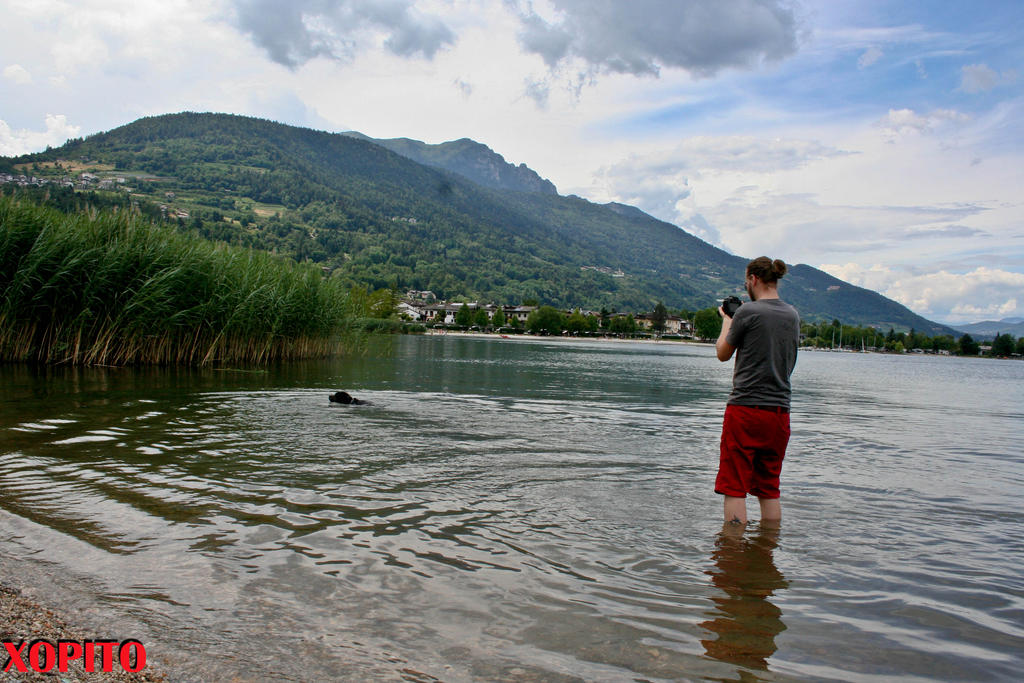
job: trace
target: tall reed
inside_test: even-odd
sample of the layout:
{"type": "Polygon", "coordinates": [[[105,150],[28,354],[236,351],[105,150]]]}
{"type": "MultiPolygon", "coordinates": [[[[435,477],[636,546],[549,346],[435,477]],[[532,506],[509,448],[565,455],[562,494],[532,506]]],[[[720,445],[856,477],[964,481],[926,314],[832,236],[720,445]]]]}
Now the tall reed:
{"type": "Polygon", "coordinates": [[[124,211],[66,214],[11,197],[0,197],[0,359],[75,364],[188,364],[265,362],[328,355],[339,352],[347,341],[355,341],[352,322],[356,317],[348,294],[336,281],[325,279],[316,267],[282,260],[268,254],[217,244],[151,224],[124,211]]]}

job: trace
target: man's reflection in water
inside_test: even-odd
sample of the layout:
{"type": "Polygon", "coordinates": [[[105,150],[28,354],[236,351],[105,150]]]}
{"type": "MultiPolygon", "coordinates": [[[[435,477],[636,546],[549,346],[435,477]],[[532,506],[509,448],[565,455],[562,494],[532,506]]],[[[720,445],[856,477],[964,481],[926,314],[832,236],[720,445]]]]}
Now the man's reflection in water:
{"type": "Polygon", "coordinates": [[[708,613],[713,619],[700,624],[717,635],[716,639],[701,640],[707,655],[718,660],[755,669],[768,670],[767,660],[776,652],[775,637],[786,628],[781,619],[781,610],[768,599],[777,591],[787,588],[789,584],[774,564],[773,553],[778,544],[779,524],[763,524],[748,536],[744,525],[727,523],[718,537],[713,555],[714,568],[707,571],[714,585],[725,593],[712,599],[718,609],[708,613]]]}

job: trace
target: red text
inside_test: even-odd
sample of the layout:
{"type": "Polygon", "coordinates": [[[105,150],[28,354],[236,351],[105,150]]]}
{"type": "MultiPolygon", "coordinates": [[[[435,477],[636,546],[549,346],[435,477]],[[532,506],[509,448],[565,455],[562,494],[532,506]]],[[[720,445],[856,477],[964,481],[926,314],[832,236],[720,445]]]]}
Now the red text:
{"type": "Polygon", "coordinates": [[[144,645],[138,640],[128,639],[120,642],[113,640],[56,641],[36,640],[30,643],[6,641],[0,642],[7,657],[3,672],[15,671],[25,673],[31,671],[46,673],[53,671],[67,672],[71,662],[80,661],[85,671],[90,673],[98,671],[111,672],[117,665],[124,671],[139,672],[146,666],[146,653],[144,645]]]}

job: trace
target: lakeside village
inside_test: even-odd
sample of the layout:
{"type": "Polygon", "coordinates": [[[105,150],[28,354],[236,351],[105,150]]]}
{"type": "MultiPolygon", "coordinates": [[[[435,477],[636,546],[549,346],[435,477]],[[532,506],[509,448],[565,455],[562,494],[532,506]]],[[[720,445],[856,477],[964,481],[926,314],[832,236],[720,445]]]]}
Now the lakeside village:
{"type": "Polygon", "coordinates": [[[527,304],[502,306],[472,302],[441,302],[431,291],[410,291],[397,303],[396,312],[403,321],[447,329],[452,327],[472,331],[492,331],[504,333],[563,334],[576,336],[619,335],[650,336],[655,333],[665,338],[694,339],[693,322],[681,316],[668,314],[662,306],[651,313],[628,314],[615,312],[582,310],[560,311],[552,307],[527,304]]]}
{"type": "MultiPolygon", "coordinates": [[[[528,333],[541,336],[604,337],[682,341],[712,342],[719,334],[721,322],[715,307],[694,312],[680,311],[681,315],[670,314],[660,302],[650,313],[620,313],[603,309],[599,312],[579,309],[564,312],[552,307],[524,304],[519,306],[439,301],[431,291],[409,291],[396,304],[394,311],[407,326],[415,326],[406,331],[447,330],[509,334],[528,333]]],[[[959,339],[946,335],[930,337],[914,331],[885,333],[875,328],[843,325],[835,321],[801,324],[800,345],[803,350],[978,356],[1024,358],[1024,336],[1016,340],[1010,335],[1000,335],[992,344],[979,344],[966,333],[959,339]]]]}

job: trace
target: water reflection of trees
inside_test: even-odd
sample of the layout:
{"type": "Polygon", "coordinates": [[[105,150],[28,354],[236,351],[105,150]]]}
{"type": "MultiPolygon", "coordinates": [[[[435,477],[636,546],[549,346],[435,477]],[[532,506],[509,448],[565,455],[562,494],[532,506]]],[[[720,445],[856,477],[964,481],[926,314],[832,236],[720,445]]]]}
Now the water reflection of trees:
{"type": "Polygon", "coordinates": [[[768,599],[778,591],[788,587],[788,582],[775,565],[773,553],[778,544],[778,528],[763,526],[748,536],[743,526],[727,525],[717,539],[712,557],[714,566],[706,571],[714,585],[724,593],[711,598],[717,608],[707,613],[711,618],[700,625],[718,636],[701,641],[707,655],[721,661],[753,669],[768,670],[768,659],[776,652],[775,637],[787,627],[783,624],[781,609],[768,599]]]}

